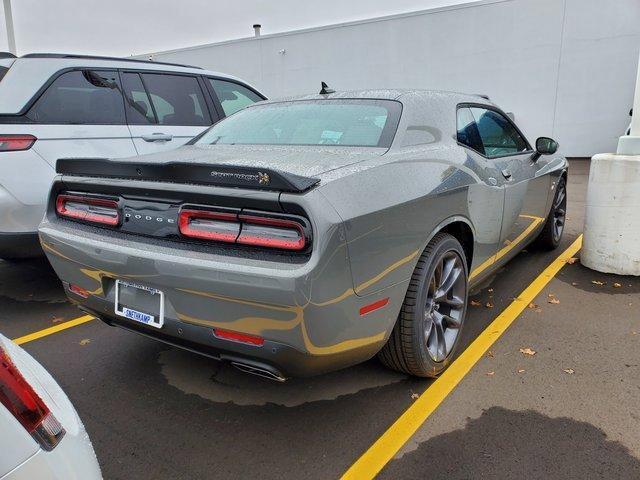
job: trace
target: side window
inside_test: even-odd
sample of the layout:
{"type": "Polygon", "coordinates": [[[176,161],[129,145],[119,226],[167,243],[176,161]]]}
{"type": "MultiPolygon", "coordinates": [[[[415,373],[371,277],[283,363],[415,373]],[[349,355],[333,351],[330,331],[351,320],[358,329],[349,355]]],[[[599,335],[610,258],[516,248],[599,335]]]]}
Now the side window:
{"type": "Polygon", "coordinates": [[[474,107],[469,108],[475,119],[478,131],[487,157],[495,157],[523,152],[529,149],[527,142],[518,132],[511,122],[505,117],[499,113],[492,110],[474,107]]]}
{"type": "Polygon", "coordinates": [[[209,78],[209,80],[222,106],[226,117],[249,105],[263,100],[258,94],[243,86],[232,82],[209,78]]]}
{"type": "Polygon", "coordinates": [[[135,73],[123,73],[122,78],[123,90],[125,98],[128,123],[134,125],[147,125],[156,123],[154,112],[148,95],[141,81],[139,74],[135,73]]]}
{"type": "Polygon", "coordinates": [[[81,124],[125,124],[124,104],[116,71],[80,70],[65,73],[58,77],[46,90],[25,116],[35,122],[42,123],[81,124]]]}
{"type": "Polygon", "coordinates": [[[474,118],[469,108],[463,107],[465,108],[458,108],[457,113],[457,141],[484,155],[485,153],[481,138],[474,118]]]}
{"type": "Polygon", "coordinates": [[[211,125],[211,121],[200,86],[196,77],[189,76],[149,73],[143,73],[142,78],[151,98],[157,117],[157,124],[175,126],[198,126],[211,125]]]}

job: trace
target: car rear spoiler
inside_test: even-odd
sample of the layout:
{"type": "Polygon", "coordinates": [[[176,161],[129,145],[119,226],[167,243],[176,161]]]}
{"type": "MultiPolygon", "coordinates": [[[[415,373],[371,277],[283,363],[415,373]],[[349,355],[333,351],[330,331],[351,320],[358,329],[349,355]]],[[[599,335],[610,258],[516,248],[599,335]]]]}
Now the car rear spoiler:
{"type": "Polygon", "coordinates": [[[57,173],[64,175],[109,178],[120,178],[136,180],[199,184],[232,187],[299,193],[305,192],[318,183],[320,179],[296,175],[278,170],[252,167],[195,163],[176,162],[160,163],[149,163],[130,161],[121,161],[104,158],[63,158],[57,160],[56,167],[57,173]]]}

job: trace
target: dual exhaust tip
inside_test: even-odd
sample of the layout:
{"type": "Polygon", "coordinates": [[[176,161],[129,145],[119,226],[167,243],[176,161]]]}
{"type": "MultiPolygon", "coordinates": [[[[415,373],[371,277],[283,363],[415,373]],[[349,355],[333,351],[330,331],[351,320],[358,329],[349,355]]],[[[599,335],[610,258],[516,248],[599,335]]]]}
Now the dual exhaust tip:
{"type": "Polygon", "coordinates": [[[242,372],[258,376],[282,383],[288,379],[281,374],[281,373],[271,369],[251,364],[243,363],[236,361],[231,361],[231,365],[242,372]]]}

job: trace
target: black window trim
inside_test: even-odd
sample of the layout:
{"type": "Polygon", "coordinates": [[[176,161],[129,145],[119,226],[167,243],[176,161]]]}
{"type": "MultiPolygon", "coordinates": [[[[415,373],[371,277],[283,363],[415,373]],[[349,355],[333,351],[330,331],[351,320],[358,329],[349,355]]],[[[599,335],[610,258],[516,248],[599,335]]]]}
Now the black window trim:
{"type": "Polygon", "coordinates": [[[206,78],[201,75],[198,78],[198,82],[203,93],[211,119],[211,125],[207,126],[207,128],[212,125],[218,122],[221,118],[225,118],[223,114],[221,116],[218,106],[216,105],[217,99],[213,97],[213,96],[207,87],[207,83],[206,78]]]}
{"type": "Polygon", "coordinates": [[[456,105],[456,113],[455,117],[456,119],[456,143],[461,146],[474,152],[480,155],[487,160],[494,160],[509,157],[514,157],[518,156],[531,155],[535,153],[530,144],[527,138],[518,127],[515,123],[506,113],[496,106],[482,103],[468,102],[463,102],[456,105]],[[527,147],[527,150],[520,152],[510,153],[494,156],[488,156],[474,149],[473,148],[458,141],[457,134],[457,114],[458,110],[463,108],[482,108],[487,110],[491,110],[501,115],[513,126],[516,131],[524,140],[527,147]]]}
{"type": "Polygon", "coordinates": [[[149,101],[154,117],[154,123],[142,124],[129,123],[127,102],[124,87],[122,87],[123,99],[125,103],[125,117],[127,126],[158,126],[158,120],[157,115],[155,111],[155,107],[152,101],[143,79],[141,75],[137,72],[119,70],[120,84],[123,85],[122,77],[124,73],[133,74],[137,75],[141,83],[149,101]]]}

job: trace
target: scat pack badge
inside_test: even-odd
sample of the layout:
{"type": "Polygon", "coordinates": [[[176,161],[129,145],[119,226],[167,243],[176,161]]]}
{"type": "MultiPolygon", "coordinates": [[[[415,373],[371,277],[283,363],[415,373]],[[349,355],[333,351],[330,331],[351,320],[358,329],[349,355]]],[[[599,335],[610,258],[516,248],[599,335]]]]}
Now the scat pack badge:
{"type": "Polygon", "coordinates": [[[258,172],[259,185],[260,184],[269,184],[270,182],[270,178],[269,174],[261,172],[258,172]]]}
{"type": "Polygon", "coordinates": [[[270,177],[268,173],[259,172],[256,174],[236,173],[232,172],[223,172],[214,170],[210,172],[210,176],[216,178],[228,180],[229,179],[234,179],[247,182],[256,182],[262,185],[268,185],[270,182],[270,177]]]}

